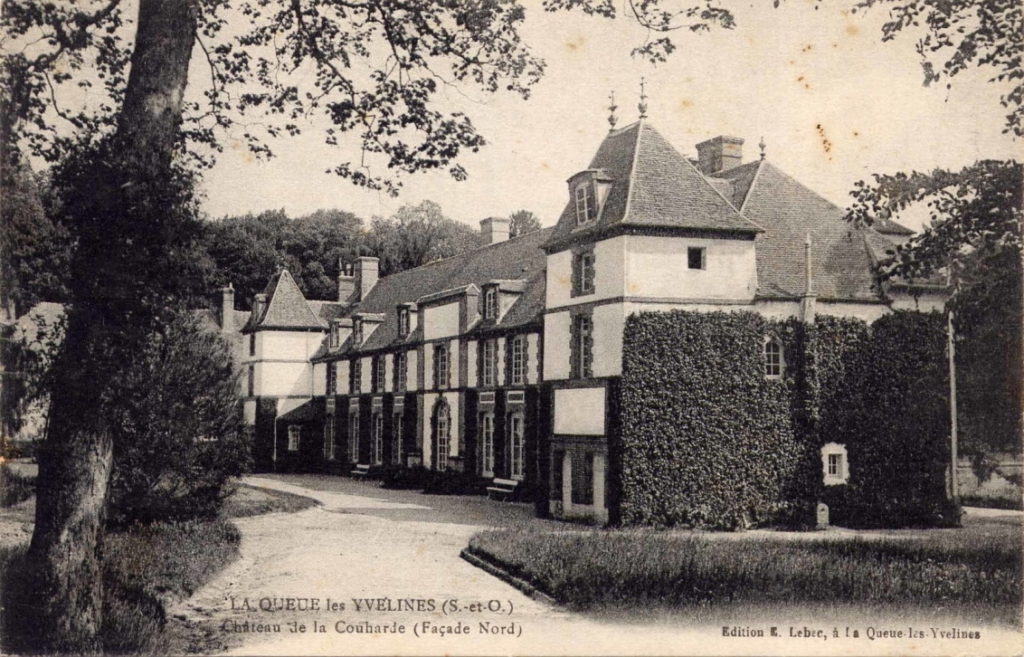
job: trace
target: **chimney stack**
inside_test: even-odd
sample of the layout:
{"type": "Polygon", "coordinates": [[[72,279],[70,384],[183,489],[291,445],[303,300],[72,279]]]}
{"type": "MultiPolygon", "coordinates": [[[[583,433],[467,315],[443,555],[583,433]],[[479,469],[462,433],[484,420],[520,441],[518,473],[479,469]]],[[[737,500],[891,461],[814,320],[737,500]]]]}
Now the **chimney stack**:
{"type": "Polygon", "coordinates": [[[697,144],[699,168],[704,175],[713,175],[740,165],[742,161],[742,148],[744,141],[741,137],[719,136],[697,144]]]}
{"type": "Polygon", "coordinates": [[[234,291],[233,287],[229,282],[228,286],[221,289],[220,329],[225,333],[234,331],[234,291]]]}
{"type": "Polygon", "coordinates": [[[337,300],[340,302],[347,302],[352,298],[356,288],[356,284],[353,265],[350,264],[346,265],[339,259],[339,273],[337,279],[337,300]]]}
{"type": "Polygon", "coordinates": [[[376,284],[379,276],[379,259],[375,257],[363,256],[357,258],[356,265],[356,287],[359,301],[364,300],[369,293],[376,284]]]}
{"type": "Polygon", "coordinates": [[[480,221],[481,231],[485,245],[490,245],[508,240],[510,235],[510,219],[505,217],[489,217],[480,221]]]}

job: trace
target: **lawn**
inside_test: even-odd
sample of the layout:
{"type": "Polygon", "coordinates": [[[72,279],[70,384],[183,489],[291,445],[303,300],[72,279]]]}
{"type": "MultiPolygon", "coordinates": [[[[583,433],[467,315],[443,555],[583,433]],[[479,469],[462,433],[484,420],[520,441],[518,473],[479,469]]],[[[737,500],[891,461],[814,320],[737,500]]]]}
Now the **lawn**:
{"type": "MultiPolygon", "coordinates": [[[[165,610],[169,604],[188,597],[239,556],[240,533],[230,519],[274,512],[294,512],[316,505],[316,501],[306,497],[240,485],[224,505],[220,519],[138,525],[106,534],[103,561],[105,591],[102,635],[104,652],[113,653],[182,654],[190,638],[175,628],[170,632],[165,610]]],[[[19,619],[16,612],[18,592],[24,589],[21,578],[25,570],[23,563],[27,544],[0,546],[0,587],[2,603],[0,634],[5,652],[11,652],[14,629],[33,626],[29,619],[19,619]]],[[[34,498],[19,503],[17,518],[30,517],[34,498]]]]}
{"type": "Polygon", "coordinates": [[[993,524],[978,528],[897,534],[822,533],[797,535],[771,532],[727,535],[658,530],[490,531],[472,537],[468,551],[525,580],[563,604],[579,610],[608,610],[638,608],[663,610],[767,603],[883,605],[954,608],[960,606],[993,611],[1002,619],[1018,619],[1021,602],[1021,536],[1019,524],[993,524]]]}

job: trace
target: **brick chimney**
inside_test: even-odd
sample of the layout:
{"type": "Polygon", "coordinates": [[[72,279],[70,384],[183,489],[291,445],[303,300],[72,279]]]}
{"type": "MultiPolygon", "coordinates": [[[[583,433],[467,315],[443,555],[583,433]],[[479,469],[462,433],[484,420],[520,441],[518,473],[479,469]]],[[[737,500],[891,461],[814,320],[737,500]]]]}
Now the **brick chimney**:
{"type": "Polygon", "coordinates": [[[234,321],[234,291],[233,287],[229,282],[229,285],[221,289],[220,327],[222,332],[232,332],[235,330],[234,321]]]}
{"type": "Polygon", "coordinates": [[[339,260],[339,273],[337,279],[337,300],[340,302],[348,302],[352,297],[356,288],[356,282],[354,272],[354,267],[351,263],[347,265],[339,260]]]}
{"type": "Polygon", "coordinates": [[[363,256],[357,258],[356,265],[356,288],[359,300],[364,300],[369,293],[378,281],[379,273],[379,259],[375,257],[363,256]]]}
{"type": "Polygon", "coordinates": [[[698,158],[698,167],[703,174],[711,175],[734,168],[742,163],[742,148],[744,141],[741,137],[719,136],[697,144],[698,158]]]}
{"type": "Polygon", "coordinates": [[[510,219],[505,217],[489,217],[480,221],[481,231],[485,245],[494,244],[508,240],[510,235],[510,219]]]}

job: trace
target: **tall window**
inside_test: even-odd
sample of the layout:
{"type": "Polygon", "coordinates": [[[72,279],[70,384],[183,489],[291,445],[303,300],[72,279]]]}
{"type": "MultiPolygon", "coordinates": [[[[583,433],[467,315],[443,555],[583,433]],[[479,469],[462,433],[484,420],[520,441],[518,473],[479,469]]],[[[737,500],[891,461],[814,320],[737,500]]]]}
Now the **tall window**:
{"type": "Polygon", "coordinates": [[[407,375],[407,352],[402,351],[394,354],[394,390],[397,392],[404,392],[406,389],[407,375]]]}
{"type": "Polygon", "coordinates": [[[403,307],[398,310],[398,328],[399,336],[402,337],[409,335],[410,331],[410,312],[409,308],[403,307]]]}
{"type": "Polygon", "coordinates": [[[764,369],[766,378],[771,379],[777,379],[781,377],[784,369],[784,364],[782,344],[778,337],[774,336],[770,336],[764,340],[764,369]]]}
{"type": "Polygon", "coordinates": [[[371,464],[376,465],[380,465],[383,461],[383,417],[382,413],[378,412],[372,416],[371,464]]]}
{"type": "Polygon", "coordinates": [[[480,419],[480,475],[486,477],[492,477],[494,468],[494,416],[492,412],[482,413],[480,419]]]}
{"type": "Polygon", "coordinates": [[[254,396],[255,384],[255,367],[252,363],[248,367],[248,396],[254,396]]]}
{"type": "Polygon", "coordinates": [[[482,342],[481,382],[482,386],[488,387],[496,385],[497,353],[497,343],[495,339],[489,339],[482,342]]]}
{"type": "Polygon", "coordinates": [[[402,451],[403,435],[404,417],[403,413],[395,413],[393,416],[393,427],[391,460],[393,464],[398,465],[402,464],[402,451]]]}
{"type": "Polygon", "coordinates": [[[518,335],[511,338],[509,345],[510,352],[509,361],[509,380],[511,385],[520,385],[525,383],[526,375],[526,336],[522,335],[518,335]]]}
{"type": "Polygon", "coordinates": [[[300,445],[300,427],[297,425],[289,425],[287,429],[287,439],[288,437],[287,450],[290,452],[298,452],[300,445]]]}
{"type": "Polygon", "coordinates": [[[334,440],[335,428],[334,424],[335,420],[333,415],[329,415],[325,417],[324,432],[324,456],[326,460],[335,460],[335,442],[334,440]]]}
{"type": "Polygon", "coordinates": [[[434,362],[433,364],[435,388],[440,389],[447,388],[449,383],[449,362],[448,343],[443,343],[434,346],[434,362]]]}
{"type": "Polygon", "coordinates": [[[350,394],[360,394],[361,390],[361,362],[359,358],[356,358],[349,361],[350,369],[350,394]]]}
{"type": "Polygon", "coordinates": [[[332,322],[330,332],[330,347],[333,349],[337,349],[340,345],[340,325],[336,322],[332,322]]]}
{"type": "Polygon", "coordinates": [[[576,253],[574,253],[572,263],[572,292],[571,296],[580,296],[594,293],[595,289],[595,257],[592,250],[576,253]]]}
{"type": "Polygon", "coordinates": [[[386,376],[385,359],[383,355],[373,356],[372,365],[372,382],[373,392],[384,392],[386,376]]]}
{"type": "Polygon", "coordinates": [[[588,315],[575,315],[571,325],[570,368],[570,374],[572,378],[586,378],[592,376],[592,318],[588,315]]]}
{"type": "Polygon", "coordinates": [[[571,500],[573,504],[588,505],[593,504],[593,455],[589,452],[572,452],[572,481],[571,500]]]}
{"type": "Polygon", "coordinates": [[[336,363],[332,362],[326,362],[326,395],[335,395],[337,392],[336,363]]]}
{"type": "Polygon", "coordinates": [[[576,220],[577,226],[582,225],[596,217],[596,205],[593,193],[593,187],[588,180],[577,185],[574,192],[575,196],[575,202],[576,220]]]}
{"type": "Polygon", "coordinates": [[[450,438],[450,413],[447,403],[442,402],[437,405],[435,412],[434,425],[434,461],[435,469],[441,471],[446,470],[448,465],[450,438]]]}
{"type": "Polygon", "coordinates": [[[484,319],[496,319],[498,314],[498,310],[497,289],[494,287],[488,287],[484,293],[484,319]]]}
{"type": "Polygon", "coordinates": [[[349,416],[349,435],[348,439],[349,455],[350,462],[354,464],[359,462],[359,442],[360,424],[358,411],[352,411],[349,416]]]}
{"type": "Polygon", "coordinates": [[[256,352],[256,334],[252,333],[249,337],[249,356],[255,356],[256,352]]]}
{"type": "Polygon", "coordinates": [[[525,452],[524,419],[521,414],[516,413],[509,416],[510,477],[516,480],[520,480],[524,478],[525,470],[525,452]]]}

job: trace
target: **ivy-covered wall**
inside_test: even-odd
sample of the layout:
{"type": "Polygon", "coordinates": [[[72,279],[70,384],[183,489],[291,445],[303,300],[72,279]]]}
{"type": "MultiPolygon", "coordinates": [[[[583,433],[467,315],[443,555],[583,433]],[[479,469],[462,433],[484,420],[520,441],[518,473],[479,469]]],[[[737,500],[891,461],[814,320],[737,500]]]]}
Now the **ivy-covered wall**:
{"type": "Polygon", "coordinates": [[[950,519],[945,503],[944,467],[947,461],[948,421],[944,348],[944,320],[938,314],[894,313],[869,326],[860,320],[820,317],[812,326],[793,320],[773,321],[754,313],[702,313],[671,311],[630,316],[625,328],[620,406],[621,432],[612,442],[610,482],[618,504],[612,515],[621,524],[684,525],[711,528],[732,528],[776,522],[807,525],[814,523],[814,503],[829,503],[833,523],[863,526],[935,525],[950,519]],[[829,441],[847,445],[850,479],[846,485],[824,487],[820,448],[829,441]],[[784,372],[780,379],[765,378],[763,343],[771,335],[783,342],[784,372]]]}

